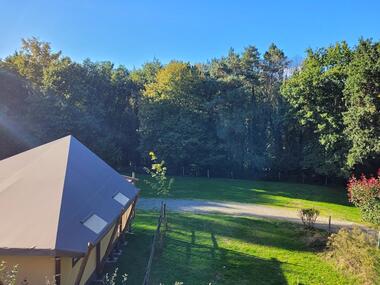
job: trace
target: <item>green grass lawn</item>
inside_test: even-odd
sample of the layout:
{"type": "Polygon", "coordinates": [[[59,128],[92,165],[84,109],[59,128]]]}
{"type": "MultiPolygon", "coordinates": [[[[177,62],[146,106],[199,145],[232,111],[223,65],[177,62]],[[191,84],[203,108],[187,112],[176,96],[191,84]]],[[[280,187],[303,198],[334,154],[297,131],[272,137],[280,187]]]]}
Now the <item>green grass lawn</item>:
{"type": "MultiPolygon", "coordinates": [[[[168,230],[164,239],[162,249],[158,250],[153,263],[151,284],[172,284],[176,281],[182,281],[185,285],[198,284],[271,284],[358,284],[350,277],[345,276],[330,264],[319,253],[308,248],[304,239],[305,233],[299,226],[285,222],[262,219],[222,216],[224,215],[202,215],[170,213],[168,230]]],[[[134,224],[134,235],[130,236],[129,241],[124,254],[119,261],[119,273],[128,273],[128,285],[141,284],[149,254],[150,247],[157,220],[157,214],[152,212],[143,212],[139,211],[134,224]]]]}
{"type": "MultiPolygon", "coordinates": [[[[342,188],[292,183],[242,180],[228,179],[184,177],[175,177],[175,182],[169,198],[213,200],[238,202],[259,204],[277,207],[284,207],[297,209],[313,207],[321,211],[321,215],[327,216],[331,215],[333,219],[343,219],[357,222],[361,221],[359,210],[348,203],[346,191],[342,188]]],[[[142,197],[155,197],[155,195],[143,181],[148,176],[142,176],[138,185],[142,191],[141,192],[142,197]]]]}

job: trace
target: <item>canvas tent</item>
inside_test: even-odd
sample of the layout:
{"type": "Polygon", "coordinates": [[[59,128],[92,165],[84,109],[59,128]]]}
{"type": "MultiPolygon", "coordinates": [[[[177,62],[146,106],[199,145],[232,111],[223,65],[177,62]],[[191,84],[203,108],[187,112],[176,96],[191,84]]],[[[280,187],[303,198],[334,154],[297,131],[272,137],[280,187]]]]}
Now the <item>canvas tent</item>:
{"type": "Polygon", "coordinates": [[[138,189],[73,137],[68,136],[1,161],[0,162],[0,261],[5,260],[9,265],[19,264],[18,278],[22,280],[26,279],[29,285],[44,284],[46,277],[51,280],[55,278],[57,285],[84,285],[100,270],[106,257],[118,239],[125,231],[131,218],[138,194],[138,189]]]}

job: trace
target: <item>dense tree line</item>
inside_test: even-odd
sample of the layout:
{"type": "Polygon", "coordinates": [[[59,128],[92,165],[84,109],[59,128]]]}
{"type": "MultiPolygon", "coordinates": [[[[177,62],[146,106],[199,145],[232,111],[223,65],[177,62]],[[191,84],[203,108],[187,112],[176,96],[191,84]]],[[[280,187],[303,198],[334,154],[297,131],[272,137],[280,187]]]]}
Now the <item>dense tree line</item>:
{"type": "Polygon", "coordinates": [[[352,170],[372,172],[379,166],[380,140],[380,43],[362,39],[353,49],[343,42],[326,48],[308,51],[305,60],[296,69],[292,69],[283,51],[273,43],[262,56],[254,46],[249,46],[240,54],[231,49],[225,57],[214,59],[207,63],[194,65],[179,61],[173,61],[165,65],[156,60],[146,63],[140,69],[128,70],[122,66],[117,67],[110,62],[74,61],[58,52],[53,52],[49,44],[33,39],[23,40],[21,49],[0,62],[0,156],[3,158],[36,145],[71,133],[113,165],[123,169],[139,168],[147,161],[149,151],[154,151],[165,160],[172,174],[208,175],[231,177],[264,177],[274,179],[297,178],[346,177],[352,170]]]}

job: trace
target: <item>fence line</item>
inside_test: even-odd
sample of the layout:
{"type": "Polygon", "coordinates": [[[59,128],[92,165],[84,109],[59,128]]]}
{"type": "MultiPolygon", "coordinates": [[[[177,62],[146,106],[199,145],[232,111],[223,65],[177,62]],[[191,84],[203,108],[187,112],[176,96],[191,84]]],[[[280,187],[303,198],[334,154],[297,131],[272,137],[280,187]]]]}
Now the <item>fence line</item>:
{"type": "Polygon", "coordinates": [[[144,279],[142,284],[144,285],[148,285],[149,283],[150,277],[150,273],[153,260],[156,246],[157,240],[160,234],[161,228],[163,222],[165,223],[167,222],[166,218],[166,203],[162,202],[161,203],[160,215],[158,219],[157,228],[155,232],[151,246],[151,249],[149,258],[144,279]]]}

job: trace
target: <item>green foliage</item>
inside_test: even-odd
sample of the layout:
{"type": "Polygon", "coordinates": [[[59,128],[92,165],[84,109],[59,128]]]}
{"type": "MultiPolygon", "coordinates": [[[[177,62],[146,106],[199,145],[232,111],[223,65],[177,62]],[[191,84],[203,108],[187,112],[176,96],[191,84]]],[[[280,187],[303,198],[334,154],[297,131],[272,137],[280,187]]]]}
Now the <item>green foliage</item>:
{"type": "Polygon", "coordinates": [[[29,80],[33,84],[36,86],[42,86],[46,69],[51,65],[58,62],[61,56],[61,52],[56,53],[52,52],[51,47],[49,43],[40,41],[37,38],[33,37],[29,39],[22,39],[22,46],[20,51],[14,53],[14,55],[7,57],[5,61],[6,61],[7,66],[13,69],[22,76],[29,80]]]}
{"type": "Polygon", "coordinates": [[[227,57],[213,60],[210,64],[193,66],[187,63],[174,61],[158,70],[156,79],[145,85],[139,112],[141,141],[140,147],[143,153],[153,148],[160,153],[168,164],[175,170],[196,168],[204,173],[211,168],[214,173],[229,174],[234,171],[244,173],[272,171],[271,169],[286,169],[294,167],[286,150],[292,148],[285,146],[288,142],[285,132],[285,120],[281,118],[285,107],[279,89],[287,63],[284,53],[273,44],[261,59],[256,47],[248,46],[241,55],[231,50],[227,57]]]}
{"type": "Polygon", "coordinates": [[[361,284],[380,284],[380,252],[376,247],[376,240],[367,233],[359,228],[351,229],[343,228],[336,234],[332,234],[328,243],[328,250],[325,255],[343,270],[356,276],[361,280],[361,284]]]}
{"type": "Polygon", "coordinates": [[[103,158],[115,166],[131,170],[147,164],[145,158],[150,149],[160,153],[173,174],[188,174],[230,177],[255,177],[281,180],[292,175],[318,179],[317,175],[333,178],[337,176],[344,177],[353,170],[372,171],[380,164],[379,71],[379,43],[361,39],[357,47],[349,48],[345,42],[308,52],[302,66],[291,69],[284,51],[273,44],[261,55],[255,46],[248,46],[240,53],[230,50],[227,55],[204,64],[195,64],[173,61],[163,66],[157,59],[131,71],[107,61],[95,63],[88,59],[78,63],[51,48],[50,44],[32,38],[23,41],[20,50],[0,61],[0,133],[1,137],[0,154],[2,158],[68,134],[73,134],[103,158]]]}
{"type": "Polygon", "coordinates": [[[349,167],[357,165],[365,165],[361,168],[371,170],[371,163],[375,167],[379,167],[380,139],[380,42],[373,43],[371,40],[361,40],[355,52],[351,63],[348,68],[348,76],[344,91],[344,95],[347,107],[347,111],[343,115],[343,119],[346,126],[344,133],[346,134],[351,144],[347,159],[347,163],[349,167]]]}
{"type": "Polygon", "coordinates": [[[353,167],[369,172],[378,167],[380,148],[379,140],[380,134],[380,119],[379,115],[380,99],[380,87],[379,83],[380,73],[380,46],[378,42],[374,43],[370,40],[361,40],[356,48],[349,48],[345,42],[314,51],[310,50],[300,69],[282,85],[282,93],[291,106],[290,113],[296,116],[300,125],[301,134],[303,141],[303,157],[302,166],[306,169],[311,169],[320,174],[332,176],[346,176],[353,167]]]}
{"type": "Polygon", "coordinates": [[[352,56],[352,52],[345,42],[333,46],[315,51],[309,50],[308,55],[300,69],[282,85],[282,93],[291,106],[290,110],[298,119],[300,125],[301,135],[304,141],[302,150],[303,154],[302,166],[306,169],[312,169],[320,174],[340,176],[344,174],[345,160],[347,148],[347,143],[343,134],[343,112],[347,110],[343,100],[343,92],[345,81],[347,77],[347,68],[352,56]]]}
{"type": "Polygon", "coordinates": [[[314,225],[320,213],[319,210],[312,208],[306,208],[308,209],[303,209],[299,210],[299,215],[302,221],[302,222],[307,229],[313,229],[314,227],[314,225]]]}
{"type": "Polygon", "coordinates": [[[4,285],[16,285],[16,279],[18,271],[18,265],[10,267],[3,261],[1,262],[0,263],[0,283],[4,285]]]}
{"type": "Polygon", "coordinates": [[[168,179],[166,175],[167,169],[167,168],[164,161],[158,162],[158,160],[154,152],[150,152],[149,155],[152,163],[151,168],[149,168],[145,167],[146,172],[151,176],[152,180],[145,180],[144,182],[149,185],[156,195],[161,196],[166,196],[169,194],[173,184],[174,180],[173,178],[168,179]]]}
{"type": "Polygon", "coordinates": [[[348,184],[348,192],[350,201],[356,206],[360,208],[362,215],[363,219],[374,224],[380,225],[380,170],[377,178],[373,177],[368,179],[363,175],[360,179],[356,179],[353,175],[348,184]]]}
{"type": "Polygon", "coordinates": [[[136,131],[137,127],[137,100],[131,91],[135,84],[130,80],[128,71],[122,66],[116,67],[110,62],[93,63],[89,59],[80,64],[73,61],[67,57],[62,57],[60,52],[52,52],[50,45],[33,38],[29,40],[23,40],[23,45],[20,51],[6,58],[0,76],[7,71],[6,77],[19,77],[27,79],[27,83],[19,83],[20,88],[15,89],[10,86],[2,90],[1,98],[13,96],[13,100],[4,100],[6,110],[4,114],[12,124],[20,127],[16,130],[19,141],[28,147],[58,138],[71,133],[88,145],[105,159],[115,165],[128,164],[137,160],[137,146],[138,140],[136,131]],[[17,102],[20,107],[12,109],[12,101],[17,102]]]}
{"type": "Polygon", "coordinates": [[[187,64],[180,62],[172,62],[158,71],[156,80],[146,85],[141,100],[139,116],[141,141],[140,146],[142,153],[146,153],[152,149],[159,153],[173,169],[178,169],[182,166],[187,166],[193,163],[207,164],[206,160],[209,160],[217,148],[215,145],[215,138],[210,138],[208,130],[210,118],[205,103],[203,94],[205,91],[201,89],[202,81],[202,76],[198,69],[187,64]]]}

